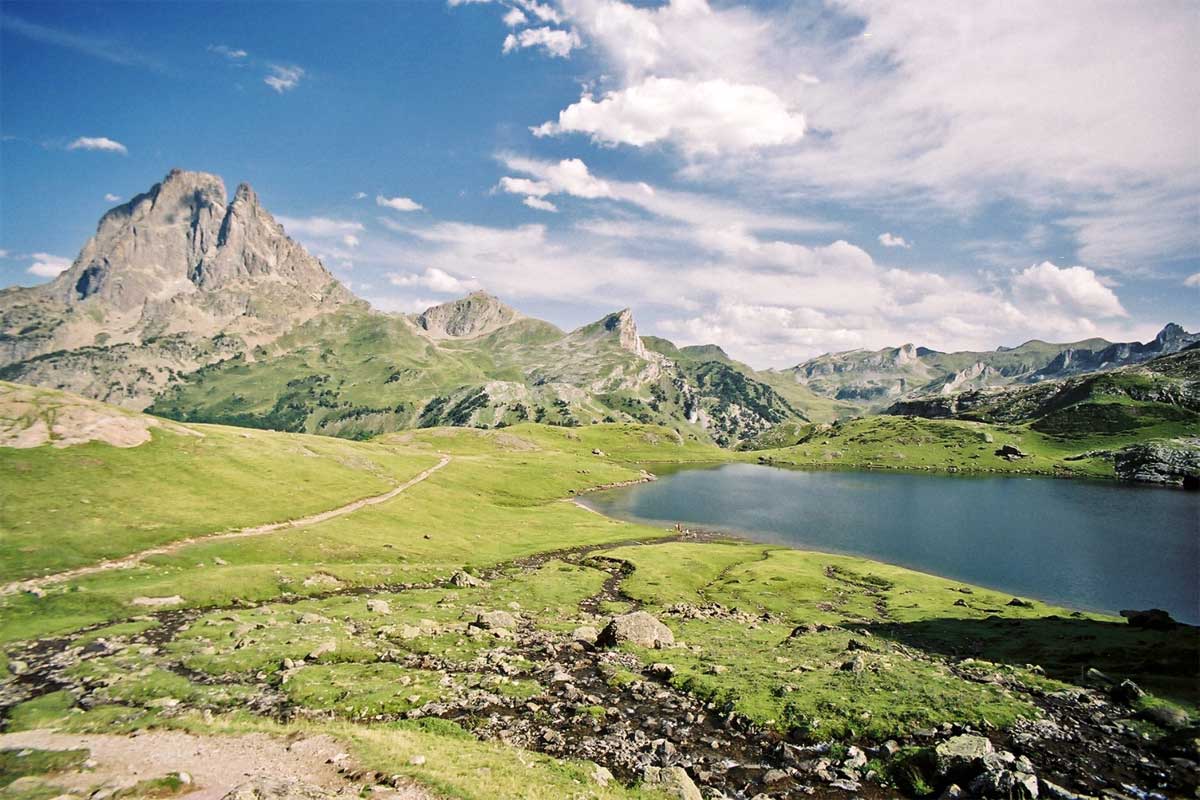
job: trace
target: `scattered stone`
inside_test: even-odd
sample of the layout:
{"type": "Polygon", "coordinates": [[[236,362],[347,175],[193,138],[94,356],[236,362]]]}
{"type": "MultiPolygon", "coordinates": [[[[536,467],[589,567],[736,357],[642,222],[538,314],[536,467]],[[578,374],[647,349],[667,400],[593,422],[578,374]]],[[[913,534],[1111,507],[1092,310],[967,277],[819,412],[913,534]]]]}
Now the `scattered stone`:
{"type": "Polygon", "coordinates": [[[589,644],[595,644],[600,633],[596,627],[589,625],[584,625],[576,628],[572,633],[572,640],[579,642],[583,642],[589,644]]]}
{"type": "Polygon", "coordinates": [[[669,628],[647,612],[637,611],[613,618],[601,632],[597,641],[601,646],[610,647],[626,642],[645,647],[655,647],[674,644],[674,636],[669,628]]]}
{"type": "Polygon", "coordinates": [[[1120,610],[1120,615],[1128,620],[1129,624],[1135,627],[1162,631],[1173,630],[1178,624],[1167,612],[1161,609],[1154,608],[1145,610],[1120,610]]]}
{"type": "Polygon", "coordinates": [[[310,588],[317,588],[330,590],[340,588],[344,585],[342,581],[335,576],[331,574],[323,572],[319,572],[310,576],[303,581],[303,586],[310,588]]]}
{"type": "Polygon", "coordinates": [[[643,782],[660,790],[674,800],[704,800],[699,789],[685,770],[681,767],[659,767],[649,766],[644,769],[642,776],[643,782]]]}
{"type": "Polygon", "coordinates": [[[1132,705],[1139,699],[1145,696],[1145,692],[1132,680],[1126,679],[1112,689],[1110,693],[1115,701],[1127,705],[1132,705]]]}
{"type": "Polygon", "coordinates": [[[1028,454],[1024,453],[1020,448],[1015,445],[1009,444],[1005,444],[995,451],[995,455],[1002,457],[1010,461],[1015,461],[1027,457],[1028,454]]]}
{"type": "Polygon", "coordinates": [[[604,457],[606,455],[603,451],[597,448],[595,448],[591,451],[593,455],[604,457]]]}
{"type": "Polygon", "coordinates": [[[462,570],[457,570],[451,577],[449,583],[454,586],[460,588],[475,587],[482,587],[487,583],[479,579],[462,570]]]}
{"type": "Polygon", "coordinates": [[[975,774],[982,766],[983,758],[995,751],[991,743],[986,737],[969,734],[962,734],[944,741],[935,748],[937,770],[940,776],[951,778],[965,774],[969,776],[975,774]]]}
{"type": "Polygon", "coordinates": [[[1035,607],[1032,602],[1024,600],[1014,597],[1006,604],[1011,607],[1030,608],[1035,607]]]}
{"type": "Polygon", "coordinates": [[[141,596],[133,598],[130,603],[136,606],[157,608],[166,607],[182,604],[184,600],[181,596],[177,595],[163,597],[153,597],[141,596]]]}
{"type": "Polygon", "coordinates": [[[381,599],[369,599],[366,604],[369,612],[378,614],[387,615],[391,614],[390,604],[386,601],[381,599]]]}
{"type": "Polygon", "coordinates": [[[494,610],[496,611],[484,612],[477,615],[476,620],[471,624],[475,627],[487,630],[505,629],[510,630],[516,628],[518,623],[516,617],[508,611],[494,610]]]}
{"type": "Polygon", "coordinates": [[[222,800],[327,800],[329,793],[320,787],[294,779],[279,779],[259,778],[240,785],[223,796],[222,800]]]}
{"type": "Polygon", "coordinates": [[[590,775],[591,780],[603,788],[615,779],[611,771],[600,765],[595,765],[590,775]]]}
{"type": "Polygon", "coordinates": [[[427,759],[424,755],[413,755],[409,760],[408,764],[415,766],[421,766],[425,764],[427,759]]]}
{"type": "Polygon", "coordinates": [[[307,657],[310,660],[316,660],[322,656],[336,651],[338,643],[334,640],[330,640],[320,644],[311,651],[307,657]]]}
{"type": "Polygon", "coordinates": [[[860,674],[865,670],[866,664],[864,657],[860,654],[845,662],[840,667],[841,670],[850,672],[854,674],[860,674]]]}
{"type": "Polygon", "coordinates": [[[333,621],[331,619],[322,615],[312,612],[306,612],[300,616],[299,621],[302,624],[329,624],[333,621]]]}
{"type": "Polygon", "coordinates": [[[1184,728],[1189,724],[1189,718],[1187,713],[1177,707],[1165,705],[1155,705],[1138,712],[1137,718],[1150,722],[1163,728],[1172,729],[1184,728]]]}

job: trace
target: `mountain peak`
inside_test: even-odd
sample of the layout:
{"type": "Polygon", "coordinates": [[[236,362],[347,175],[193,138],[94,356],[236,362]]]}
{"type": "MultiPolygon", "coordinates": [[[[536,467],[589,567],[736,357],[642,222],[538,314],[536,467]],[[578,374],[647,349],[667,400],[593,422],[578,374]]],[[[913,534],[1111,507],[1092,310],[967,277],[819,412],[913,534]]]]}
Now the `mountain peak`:
{"type": "Polygon", "coordinates": [[[603,331],[616,334],[619,346],[641,357],[646,358],[646,349],[638,333],[637,326],[630,308],[625,308],[606,316],[597,323],[603,331]]]}
{"type": "Polygon", "coordinates": [[[85,304],[90,313],[64,316],[51,335],[27,349],[63,349],[90,344],[103,334],[106,341],[138,342],[146,337],[185,333],[202,337],[224,332],[249,334],[266,341],[276,332],[354,299],[314,257],[286,236],[247,184],[240,184],[231,203],[220,175],[175,169],[145,192],[108,211],[72,265],[51,282],[25,291],[42,299],[58,315],[85,304]]]}
{"type": "Polygon", "coordinates": [[[521,315],[494,296],[482,290],[476,290],[464,297],[428,308],[415,318],[416,323],[434,338],[474,338],[494,331],[519,319],[521,315]]]}

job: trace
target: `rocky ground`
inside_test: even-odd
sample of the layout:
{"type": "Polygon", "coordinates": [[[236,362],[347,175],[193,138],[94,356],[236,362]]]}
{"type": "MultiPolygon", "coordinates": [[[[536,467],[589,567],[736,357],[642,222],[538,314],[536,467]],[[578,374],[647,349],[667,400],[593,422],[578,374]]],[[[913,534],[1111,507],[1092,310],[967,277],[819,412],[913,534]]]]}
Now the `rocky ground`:
{"type": "MultiPolygon", "coordinates": [[[[651,615],[621,589],[631,569],[629,564],[582,547],[521,560],[480,575],[457,573],[444,583],[347,590],[331,584],[326,591],[266,605],[245,604],[227,609],[160,610],[141,616],[128,632],[96,627],[62,638],[42,640],[8,653],[14,678],[0,686],[0,704],[8,716],[19,715],[22,702],[64,689],[83,710],[119,703],[151,709],[160,722],[199,710],[209,719],[238,706],[281,723],[343,719],[369,723],[436,718],[452,722],[481,738],[596,764],[595,782],[643,783],[680,798],[886,797],[931,793],[947,796],[1147,799],[1192,796],[1197,793],[1197,730],[1173,708],[1134,710],[1142,689],[1093,670],[1089,686],[1050,690],[970,659],[957,660],[905,647],[904,658],[937,662],[963,681],[992,684],[1036,706],[1041,714],[1004,730],[945,724],[883,741],[820,741],[756,724],[719,703],[699,699],[676,682],[669,656],[690,646],[677,640],[665,622],[710,621],[750,627],[781,622],[770,613],[745,612],[716,603],[676,603],[651,615]],[[497,591],[494,607],[460,601],[459,594],[504,586],[535,593],[547,570],[604,571],[602,587],[579,598],[555,621],[497,591]],[[407,597],[438,618],[391,622],[407,597]],[[346,609],[354,613],[342,627],[335,623],[346,609]],[[662,652],[662,662],[644,654],[662,652]]],[[[839,669],[852,674],[868,668],[864,657],[876,649],[869,627],[856,626],[839,669]]],[[[362,784],[397,784],[387,775],[361,774],[347,762],[343,767],[362,784]]],[[[817,635],[831,626],[810,624],[793,630],[793,636],[817,635]]],[[[185,758],[171,768],[192,769],[185,758]]]]}

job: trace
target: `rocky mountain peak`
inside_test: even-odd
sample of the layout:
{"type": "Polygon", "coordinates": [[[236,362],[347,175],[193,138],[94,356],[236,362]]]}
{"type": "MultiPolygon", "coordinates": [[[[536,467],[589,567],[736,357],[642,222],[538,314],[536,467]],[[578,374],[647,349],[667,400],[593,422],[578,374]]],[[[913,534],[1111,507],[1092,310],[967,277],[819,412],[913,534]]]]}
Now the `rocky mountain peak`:
{"type": "Polygon", "coordinates": [[[646,357],[645,347],[638,333],[637,327],[632,312],[628,307],[605,317],[601,322],[606,331],[615,332],[621,347],[641,357],[646,357]]]}
{"type": "Polygon", "coordinates": [[[137,344],[148,338],[183,332],[198,339],[224,332],[249,335],[260,341],[355,298],[315,258],[287,236],[247,184],[241,184],[229,202],[223,180],[215,174],[172,169],[159,183],[106,213],[72,265],[50,283],[6,294],[0,306],[0,331],[25,326],[28,315],[36,314],[42,322],[40,337],[28,337],[7,359],[92,345],[97,342],[137,344]],[[86,314],[72,312],[86,307],[86,314]]]}
{"type": "Polygon", "coordinates": [[[1160,345],[1171,345],[1177,343],[1182,343],[1191,336],[1183,327],[1173,322],[1168,322],[1156,336],[1154,341],[1160,345]]]}
{"type": "Polygon", "coordinates": [[[496,297],[478,289],[463,298],[431,307],[416,317],[414,322],[434,338],[473,338],[490,333],[520,318],[520,314],[504,304],[496,297]]]}

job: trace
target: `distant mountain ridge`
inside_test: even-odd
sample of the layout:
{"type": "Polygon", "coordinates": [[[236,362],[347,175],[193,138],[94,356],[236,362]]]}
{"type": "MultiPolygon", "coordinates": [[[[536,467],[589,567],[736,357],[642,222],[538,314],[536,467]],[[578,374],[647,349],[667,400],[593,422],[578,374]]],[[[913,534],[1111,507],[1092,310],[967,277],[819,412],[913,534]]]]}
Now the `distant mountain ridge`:
{"type": "Polygon", "coordinates": [[[716,344],[679,347],[664,339],[640,335],[631,310],[621,309],[569,332],[524,315],[482,290],[410,315],[380,313],[356,298],[278,224],[246,183],[229,198],[220,176],[173,169],[160,183],[106,213],[70,268],[44,286],[0,290],[0,380],[47,386],[181,420],[216,422],[362,438],[401,428],[441,425],[499,427],[527,420],[570,427],[601,422],[651,423],[673,427],[679,435],[735,446],[755,440],[767,431],[877,411],[902,399],[933,393],[938,396],[1136,363],[1185,347],[1200,337],[1171,324],[1151,343],[1115,344],[1097,339],[1061,345],[1036,342],[988,353],[944,353],[913,346],[823,355],[785,371],[758,371],[731,358],[716,344]]]}
{"type": "Polygon", "coordinates": [[[822,355],[781,371],[820,396],[859,405],[864,411],[877,411],[901,400],[932,395],[947,395],[975,389],[1030,383],[1139,364],[1156,357],[1179,351],[1200,340],[1200,333],[1190,333],[1171,322],[1150,343],[1114,343],[1098,338],[1059,344],[1033,340],[1012,348],[1001,347],[993,351],[965,351],[945,353],[909,344],[875,351],[856,350],[822,355]]]}

